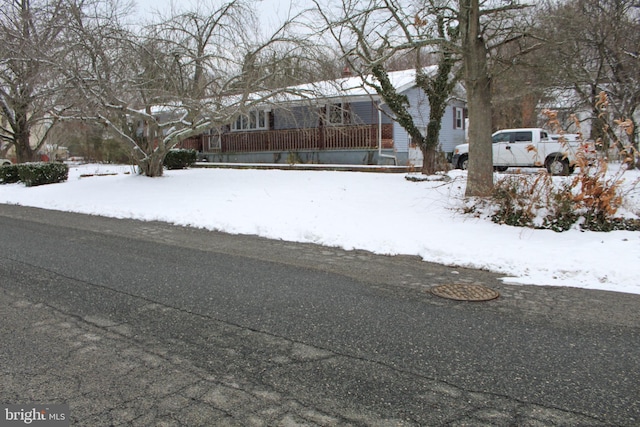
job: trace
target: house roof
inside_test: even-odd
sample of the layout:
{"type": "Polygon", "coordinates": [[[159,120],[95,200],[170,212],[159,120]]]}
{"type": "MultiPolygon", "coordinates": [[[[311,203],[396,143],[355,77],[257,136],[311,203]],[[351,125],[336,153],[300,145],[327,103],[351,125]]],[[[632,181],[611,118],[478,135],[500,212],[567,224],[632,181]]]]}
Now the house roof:
{"type": "MultiPolygon", "coordinates": [[[[379,84],[377,80],[373,75],[345,77],[334,80],[328,80],[304,84],[287,88],[275,96],[273,102],[290,102],[294,103],[322,99],[362,98],[371,99],[378,99],[380,98],[376,91],[371,85],[379,84]]],[[[411,69],[407,70],[388,72],[389,80],[398,93],[402,93],[416,86],[416,69],[411,69]]],[[[455,96],[462,99],[466,98],[466,92],[461,84],[457,84],[455,91],[455,96]]],[[[425,73],[429,74],[433,74],[437,71],[438,65],[423,68],[425,73]]]]}
{"type": "MultiPolygon", "coordinates": [[[[350,102],[365,100],[379,100],[380,96],[371,85],[378,84],[377,78],[371,75],[338,78],[334,80],[328,80],[298,85],[267,92],[263,91],[253,93],[244,98],[240,96],[227,96],[223,98],[222,103],[228,106],[237,106],[246,101],[255,105],[294,104],[316,103],[320,101],[343,100],[347,97],[350,102]]],[[[398,93],[402,93],[416,86],[416,69],[389,72],[388,76],[391,83],[398,93]]],[[[184,107],[178,104],[172,103],[168,105],[157,105],[152,108],[152,114],[167,114],[171,112],[181,111],[184,107]]],[[[463,85],[458,83],[454,90],[453,98],[466,100],[466,92],[463,85]]],[[[428,74],[433,74],[437,72],[438,66],[425,67],[423,71],[428,74]]]]}
{"type": "Polygon", "coordinates": [[[543,100],[539,103],[538,107],[551,109],[574,110],[578,108],[586,105],[574,88],[570,87],[556,87],[550,89],[545,92],[543,100]]]}

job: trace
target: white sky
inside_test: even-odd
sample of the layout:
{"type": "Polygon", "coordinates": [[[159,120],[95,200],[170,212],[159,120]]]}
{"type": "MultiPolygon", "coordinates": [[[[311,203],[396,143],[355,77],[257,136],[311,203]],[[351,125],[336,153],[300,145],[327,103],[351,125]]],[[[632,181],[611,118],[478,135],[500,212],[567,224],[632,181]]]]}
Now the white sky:
{"type": "MultiPolygon", "coordinates": [[[[265,25],[273,26],[287,18],[291,8],[296,9],[296,0],[254,0],[255,7],[257,14],[265,25]]],[[[196,4],[203,5],[207,1],[197,0],[184,1],[168,0],[134,0],[136,5],[137,12],[143,16],[151,16],[154,11],[169,11],[171,3],[177,4],[181,8],[187,8],[189,4],[196,4]]],[[[223,0],[207,0],[216,5],[221,5],[223,0]]]]}
{"type": "MultiPolygon", "coordinates": [[[[193,169],[166,172],[164,177],[153,179],[132,174],[132,166],[85,165],[71,167],[69,179],[63,183],[27,188],[21,183],[0,185],[0,202],[113,217],[165,222],[239,234],[251,234],[276,239],[371,251],[380,254],[405,254],[421,256],[424,260],[448,265],[487,269],[504,275],[507,283],[578,287],[640,294],[640,232],[620,231],[607,233],[582,231],[575,229],[560,233],[501,225],[460,212],[466,181],[466,171],[450,171],[451,182],[409,182],[400,174],[312,171],[193,169]],[[95,174],[101,172],[116,172],[114,176],[94,176],[81,178],[81,174],[95,174]]],[[[640,171],[634,170],[626,173],[628,205],[621,212],[633,216],[640,215],[640,171]]]]}

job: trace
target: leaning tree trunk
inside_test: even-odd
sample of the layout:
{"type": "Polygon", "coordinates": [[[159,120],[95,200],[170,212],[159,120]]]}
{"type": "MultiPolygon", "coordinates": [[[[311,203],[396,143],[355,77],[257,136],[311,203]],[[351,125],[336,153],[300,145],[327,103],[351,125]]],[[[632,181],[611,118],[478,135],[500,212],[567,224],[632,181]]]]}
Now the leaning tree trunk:
{"type": "Polygon", "coordinates": [[[491,195],[493,188],[493,171],[491,125],[492,112],[491,107],[491,79],[489,75],[487,60],[487,49],[483,39],[480,27],[480,19],[479,0],[459,0],[460,23],[465,79],[467,91],[469,118],[469,156],[467,186],[465,196],[470,197],[485,197],[491,195]]]}

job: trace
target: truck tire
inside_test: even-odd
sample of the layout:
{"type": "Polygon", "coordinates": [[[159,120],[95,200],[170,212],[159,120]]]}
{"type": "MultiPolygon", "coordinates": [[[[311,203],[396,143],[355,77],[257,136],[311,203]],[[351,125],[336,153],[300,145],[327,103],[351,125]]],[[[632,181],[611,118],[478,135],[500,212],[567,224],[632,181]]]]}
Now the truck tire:
{"type": "Polygon", "coordinates": [[[548,158],[545,163],[547,170],[551,175],[562,176],[567,176],[570,172],[569,160],[559,155],[557,155],[548,158]]]}
{"type": "Polygon", "coordinates": [[[468,155],[464,154],[458,159],[458,163],[457,166],[458,168],[463,170],[467,170],[468,166],[468,155]]]}

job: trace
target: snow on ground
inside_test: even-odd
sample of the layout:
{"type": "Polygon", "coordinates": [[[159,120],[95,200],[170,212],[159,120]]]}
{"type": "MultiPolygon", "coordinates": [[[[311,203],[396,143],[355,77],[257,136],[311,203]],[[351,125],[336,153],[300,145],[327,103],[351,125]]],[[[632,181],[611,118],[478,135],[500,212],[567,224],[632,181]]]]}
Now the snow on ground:
{"type": "MultiPolygon", "coordinates": [[[[83,165],[71,166],[68,182],[28,188],[21,184],[0,185],[0,203],[14,204],[113,217],[163,221],[180,225],[301,242],[309,242],[348,249],[362,249],[381,254],[416,254],[425,260],[449,265],[486,269],[504,274],[508,283],[579,287],[640,294],[640,232],[619,231],[607,233],[572,230],[561,233],[499,225],[460,212],[466,179],[466,172],[452,170],[450,182],[431,181],[411,182],[402,174],[347,172],[232,169],[198,169],[167,171],[163,177],[152,179],[135,174],[131,166],[83,165]]],[[[636,184],[628,195],[630,213],[640,213],[640,186],[636,184]]],[[[640,173],[632,171],[625,174],[628,185],[638,180],[640,173]]]]}

